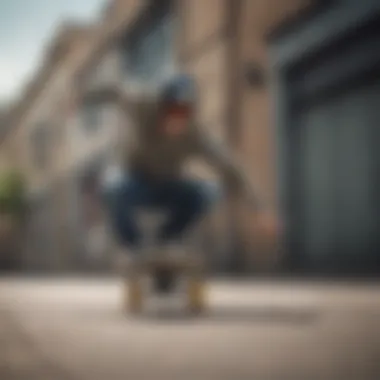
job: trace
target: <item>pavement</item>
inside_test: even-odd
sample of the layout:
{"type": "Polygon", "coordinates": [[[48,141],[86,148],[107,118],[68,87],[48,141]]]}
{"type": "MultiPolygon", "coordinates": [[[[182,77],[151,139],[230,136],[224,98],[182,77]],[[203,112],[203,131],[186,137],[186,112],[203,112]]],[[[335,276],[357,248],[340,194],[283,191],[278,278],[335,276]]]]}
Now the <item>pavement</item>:
{"type": "Polygon", "coordinates": [[[177,312],[169,315],[148,314],[142,317],[135,317],[125,314],[122,309],[120,281],[113,279],[37,279],[3,278],[0,282],[0,380],[122,380],[225,380],[380,380],[380,285],[257,281],[211,281],[209,288],[210,307],[206,314],[197,318],[189,318],[177,312]]]}

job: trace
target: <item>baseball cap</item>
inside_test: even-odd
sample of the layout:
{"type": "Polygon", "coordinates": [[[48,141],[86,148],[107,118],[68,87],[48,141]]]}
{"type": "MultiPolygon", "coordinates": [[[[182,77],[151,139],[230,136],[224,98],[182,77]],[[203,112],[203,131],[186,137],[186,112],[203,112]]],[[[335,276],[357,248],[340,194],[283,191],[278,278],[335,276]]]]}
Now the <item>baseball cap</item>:
{"type": "Polygon", "coordinates": [[[172,78],[164,84],[159,92],[159,96],[160,102],[164,104],[173,103],[177,103],[193,105],[196,100],[196,84],[195,79],[191,76],[187,74],[181,74],[172,78]]]}

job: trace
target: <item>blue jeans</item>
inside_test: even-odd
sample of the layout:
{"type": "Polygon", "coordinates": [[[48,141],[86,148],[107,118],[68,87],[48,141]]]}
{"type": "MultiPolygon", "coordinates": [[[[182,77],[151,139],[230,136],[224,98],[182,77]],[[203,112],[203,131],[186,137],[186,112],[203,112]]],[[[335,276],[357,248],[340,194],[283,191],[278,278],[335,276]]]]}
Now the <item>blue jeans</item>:
{"type": "Polygon", "coordinates": [[[132,248],[140,245],[144,236],[137,223],[136,212],[139,208],[163,210],[168,216],[167,220],[158,231],[156,238],[158,244],[173,241],[178,241],[189,228],[206,214],[218,198],[218,190],[206,182],[184,179],[156,182],[148,181],[136,176],[129,176],[103,189],[103,195],[113,231],[121,244],[132,248]]]}

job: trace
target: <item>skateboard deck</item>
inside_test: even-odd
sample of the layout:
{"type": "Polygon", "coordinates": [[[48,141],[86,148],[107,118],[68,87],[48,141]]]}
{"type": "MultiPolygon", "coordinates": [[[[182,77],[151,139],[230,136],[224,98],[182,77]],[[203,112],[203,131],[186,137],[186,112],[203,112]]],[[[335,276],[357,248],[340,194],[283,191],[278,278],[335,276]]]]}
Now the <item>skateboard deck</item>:
{"type": "Polygon", "coordinates": [[[203,311],[206,306],[206,289],[203,267],[200,263],[188,258],[177,259],[175,258],[150,258],[139,261],[135,267],[131,269],[125,281],[126,292],[126,308],[131,313],[141,313],[144,308],[144,301],[148,298],[150,294],[173,295],[177,289],[178,282],[181,277],[185,285],[182,294],[186,300],[186,307],[187,311],[193,314],[197,314],[203,311]],[[147,292],[144,286],[144,278],[149,277],[153,282],[153,286],[147,292]]]}

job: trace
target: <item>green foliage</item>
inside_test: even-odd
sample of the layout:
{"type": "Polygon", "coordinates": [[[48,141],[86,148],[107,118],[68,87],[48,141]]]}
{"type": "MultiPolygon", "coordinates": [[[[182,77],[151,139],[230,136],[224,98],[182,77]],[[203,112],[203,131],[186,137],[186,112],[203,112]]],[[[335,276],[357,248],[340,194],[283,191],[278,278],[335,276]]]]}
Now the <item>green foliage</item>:
{"type": "Polygon", "coordinates": [[[26,192],[25,183],[23,178],[18,172],[12,171],[8,171],[4,172],[0,172],[0,214],[6,214],[18,217],[23,215],[26,207],[26,192]]]}

